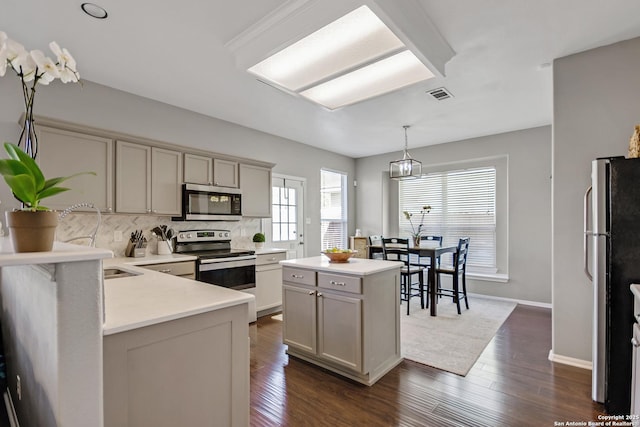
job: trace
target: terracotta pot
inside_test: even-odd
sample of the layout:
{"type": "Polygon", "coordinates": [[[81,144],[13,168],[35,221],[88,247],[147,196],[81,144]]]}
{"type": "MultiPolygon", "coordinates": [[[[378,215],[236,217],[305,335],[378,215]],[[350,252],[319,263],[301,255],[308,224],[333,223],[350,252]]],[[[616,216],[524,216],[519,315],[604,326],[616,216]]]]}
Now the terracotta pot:
{"type": "Polygon", "coordinates": [[[6,212],[6,222],[9,229],[13,247],[15,252],[37,252],[52,251],[56,228],[58,224],[58,212],[54,211],[39,211],[35,212],[25,211],[14,211],[10,212],[6,212]]]}

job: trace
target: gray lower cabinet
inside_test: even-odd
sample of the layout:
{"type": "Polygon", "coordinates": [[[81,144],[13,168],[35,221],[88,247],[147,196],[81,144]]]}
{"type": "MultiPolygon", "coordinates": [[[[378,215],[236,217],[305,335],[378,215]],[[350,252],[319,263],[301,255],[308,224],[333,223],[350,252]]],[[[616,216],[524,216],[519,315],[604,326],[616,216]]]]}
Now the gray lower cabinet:
{"type": "Polygon", "coordinates": [[[272,203],[271,199],[272,193],[272,176],[270,168],[245,164],[240,164],[240,187],[242,191],[242,215],[248,217],[262,217],[271,218],[272,203]]]}
{"type": "Polygon", "coordinates": [[[183,177],[181,152],[122,141],[116,141],[116,212],[121,213],[146,213],[158,215],[181,215],[181,193],[180,189],[183,177]]]}
{"type": "Polygon", "coordinates": [[[281,252],[257,254],[255,273],[256,289],[255,293],[256,301],[256,310],[259,317],[279,310],[282,305],[282,268],[279,263],[279,261],[286,259],[286,251],[281,252]]]}
{"type": "MultiPolygon", "coordinates": [[[[84,175],[74,178],[67,183],[71,190],[46,199],[45,204],[49,208],[61,210],[82,202],[92,203],[97,208],[106,213],[113,211],[113,144],[111,139],[43,126],[38,126],[39,146],[37,160],[46,177],[67,176],[86,171],[93,172],[97,175],[84,175]]],[[[80,208],[76,210],[92,210],[88,208],[80,208]]]]}
{"type": "MultiPolygon", "coordinates": [[[[186,278],[195,280],[195,261],[180,261],[176,262],[172,262],[152,264],[147,264],[139,265],[139,267],[151,270],[186,278]]],[[[164,244],[163,242],[159,242],[159,244],[164,244]]]]}
{"type": "Polygon", "coordinates": [[[236,306],[156,324],[104,337],[104,427],[164,427],[187,426],[249,426],[249,348],[246,304],[236,306]]]}
{"type": "Polygon", "coordinates": [[[399,279],[397,270],[389,270],[373,274],[359,275],[338,274],[284,266],[283,271],[283,341],[288,347],[288,354],[308,361],[367,385],[371,385],[401,361],[399,329],[399,279]]]}

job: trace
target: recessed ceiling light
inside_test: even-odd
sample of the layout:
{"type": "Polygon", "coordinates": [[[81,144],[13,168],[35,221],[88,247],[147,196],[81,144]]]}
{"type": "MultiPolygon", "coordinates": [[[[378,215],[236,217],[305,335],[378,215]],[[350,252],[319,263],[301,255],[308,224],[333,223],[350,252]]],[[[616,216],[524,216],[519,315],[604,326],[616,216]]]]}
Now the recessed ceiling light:
{"type": "Polygon", "coordinates": [[[263,80],[290,93],[297,93],[332,110],[395,90],[435,76],[367,6],[362,6],[251,67],[248,71],[263,80]]]}
{"type": "Polygon", "coordinates": [[[94,18],[99,19],[106,19],[108,15],[107,11],[103,8],[95,4],[91,3],[83,3],[81,6],[82,10],[88,15],[94,18]]]}

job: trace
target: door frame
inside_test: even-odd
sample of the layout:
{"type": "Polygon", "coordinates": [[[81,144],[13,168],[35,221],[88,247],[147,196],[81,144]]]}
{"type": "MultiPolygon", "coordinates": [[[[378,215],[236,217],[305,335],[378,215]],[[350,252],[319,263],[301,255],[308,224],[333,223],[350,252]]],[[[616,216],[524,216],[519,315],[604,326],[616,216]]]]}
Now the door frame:
{"type": "MultiPolygon", "coordinates": [[[[302,196],[300,199],[302,203],[301,209],[298,213],[299,222],[297,233],[300,234],[300,230],[302,230],[302,244],[297,246],[302,246],[301,253],[297,247],[296,250],[300,257],[307,257],[307,249],[305,244],[307,232],[305,211],[307,202],[307,178],[284,174],[272,173],[272,181],[275,179],[283,179],[285,182],[285,186],[287,180],[300,182],[302,190],[302,196]]],[[[287,249],[288,253],[294,250],[286,245],[277,243],[273,241],[272,230],[272,218],[264,218],[262,221],[262,229],[264,230],[271,247],[278,248],[287,249]]]]}

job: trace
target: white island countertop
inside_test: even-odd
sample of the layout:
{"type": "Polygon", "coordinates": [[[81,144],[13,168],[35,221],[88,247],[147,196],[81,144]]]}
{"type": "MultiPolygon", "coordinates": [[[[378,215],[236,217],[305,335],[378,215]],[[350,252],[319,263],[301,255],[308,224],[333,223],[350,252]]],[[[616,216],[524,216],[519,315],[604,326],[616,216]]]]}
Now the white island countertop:
{"type": "Polygon", "coordinates": [[[334,273],[346,274],[362,276],[378,273],[384,271],[398,268],[402,266],[403,262],[368,259],[352,258],[346,263],[330,263],[326,256],[323,255],[319,256],[279,261],[281,265],[291,267],[309,269],[334,273]]]}

